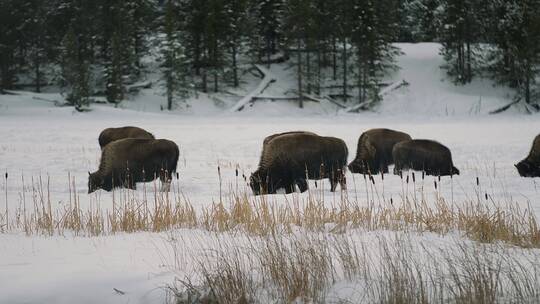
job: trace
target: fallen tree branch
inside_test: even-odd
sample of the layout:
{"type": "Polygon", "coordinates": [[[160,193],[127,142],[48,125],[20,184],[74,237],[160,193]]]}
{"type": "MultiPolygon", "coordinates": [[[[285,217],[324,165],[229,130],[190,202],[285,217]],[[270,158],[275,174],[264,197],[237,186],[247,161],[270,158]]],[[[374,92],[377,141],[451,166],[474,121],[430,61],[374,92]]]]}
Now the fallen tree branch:
{"type": "Polygon", "coordinates": [[[320,98],[316,97],[312,95],[307,94],[303,94],[303,97],[309,100],[311,100],[319,103],[325,100],[335,105],[336,105],[342,109],[344,109],[347,107],[328,96],[323,96],[320,98]]]}
{"type": "Polygon", "coordinates": [[[254,90],[244,97],[237,102],[229,111],[232,112],[240,111],[248,104],[252,102],[254,97],[258,96],[264,92],[272,83],[276,82],[276,78],[270,71],[259,65],[254,65],[255,68],[260,71],[263,76],[263,78],[259,84],[254,90]]]}
{"type": "Polygon", "coordinates": [[[145,82],[141,82],[126,86],[128,92],[132,93],[140,91],[142,89],[148,89],[152,87],[152,83],[151,81],[147,81],[145,82]]]}
{"type": "Polygon", "coordinates": [[[406,80],[402,79],[402,80],[395,82],[392,84],[386,87],[382,90],[379,93],[379,99],[377,100],[371,100],[345,108],[342,112],[349,112],[347,113],[355,112],[355,113],[360,111],[361,110],[367,110],[374,104],[385,98],[383,97],[394,91],[404,86],[408,86],[409,84],[406,80]]]}
{"type": "Polygon", "coordinates": [[[507,110],[514,105],[519,103],[521,101],[521,97],[520,97],[508,104],[495,110],[489,112],[489,114],[498,114],[503,112],[507,110]]]}

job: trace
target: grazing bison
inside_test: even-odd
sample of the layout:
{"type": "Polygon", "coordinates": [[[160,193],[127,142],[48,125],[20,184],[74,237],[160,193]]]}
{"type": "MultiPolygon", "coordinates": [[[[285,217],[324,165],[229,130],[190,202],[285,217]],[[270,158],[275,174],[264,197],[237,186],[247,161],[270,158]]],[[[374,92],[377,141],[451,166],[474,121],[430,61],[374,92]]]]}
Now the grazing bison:
{"type": "Polygon", "coordinates": [[[394,147],[392,153],[395,165],[394,170],[394,174],[399,175],[403,169],[411,169],[420,171],[424,171],[428,175],[440,176],[460,174],[459,170],[453,166],[452,158],[450,150],[445,146],[435,141],[416,139],[397,143],[394,147]]]}
{"type": "Polygon", "coordinates": [[[392,150],[395,144],[404,141],[413,139],[408,134],[394,130],[380,128],[376,129],[371,129],[361,134],[358,142],[356,158],[347,166],[352,173],[373,174],[378,174],[379,172],[388,173],[388,166],[394,163],[393,161],[392,150]]]}
{"type": "Polygon", "coordinates": [[[335,191],[338,183],[345,189],[344,169],[347,161],[348,151],[345,143],[340,139],[332,137],[322,137],[312,133],[294,132],[275,136],[264,145],[258,169],[250,177],[250,186],[255,194],[274,194],[279,188],[285,188],[286,193],[294,192],[295,184],[299,186],[301,192],[307,191],[308,187],[307,179],[314,179],[329,178],[331,185],[331,191],[335,191]]]}
{"type": "Polygon", "coordinates": [[[264,150],[264,146],[273,139],[279,136],[293,134],[303,134],[318,135],[314,133],[307,131],[286,131],[288,132],[278,133],[274,134],[266,137],[263,142],[263,152],[264,150]]]}
{"type": "Polygon", "coordinates": [[[141,139],[129,138],[115,141],[107,145],[102,151],[99,170],[93,173],[89,172],[88,189],[89,194],[99,189],[103,189],[109,191],[116,187],[125,187],[131,189],[136,189],[136,182],[146,182],[154,180],[158,175],[163,184],[162,191],[168,191],[172,175],[176,171],[177,163],[179,156],[179,148],[174,142],[163,139],[141,139]]]}
{"type": "Polygon", "coordinates": [[[533,144],[528,156],[523,160],[515,165],[521,177],[540,177],[540,135],[537,135],[534,140],[533,144]]]}
{"type": "Polygon", "coordinates": [[[156,139],[152,134],[141,128],[130,126],[114,128],[108,128],[104,130],[100,133],[98,141],[100,146],[102,150],[109,143],[118,140],[126,138],[137,138],[152,139],[156,139]]]}

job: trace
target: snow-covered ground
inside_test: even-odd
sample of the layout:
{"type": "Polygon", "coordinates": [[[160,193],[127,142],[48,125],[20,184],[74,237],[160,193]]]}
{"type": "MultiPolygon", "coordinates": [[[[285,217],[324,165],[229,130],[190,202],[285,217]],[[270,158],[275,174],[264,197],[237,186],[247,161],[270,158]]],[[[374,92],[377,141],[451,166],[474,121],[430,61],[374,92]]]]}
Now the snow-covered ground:
{"type": "MultiPolygon", "coordinates": [[[[160,138],[172,139],[180,146],[179,187],[195,207],[207,206],[219,199],[220,191],[217,170],[220,166],[225,197],[231,184],[245,187],[245,182],[235,176],[235,169],[248,176],[257,166],[263,138],[269,134],[290,130],[308,130],[323,135],[343,138],[349,147],[349,161],[355,158],[357,137],[368,128],[383,127],[405,131],[415,138],[435,139],[449,147],[461,175],[453,178],[443,178],[441,188],[444,196],[461,202],[477,192],[476,177],[481,181],[482,193],[487,192],[498,203],[515,202],[524,206],[529,205],[540,217],[540,192],[537,186],[539,179],[527,179],[519,177],[513,165],[526,156],[534,137],[540,130],[539,115],[525,115],[513,111],[494,116],[485,114],[510,100],[507,90],[493,87],[489,81],[476,81],[467,87],[456,87],[446,80],[439,67],[442,62],[436,44],[403,44],[404,54],[397,63],[403,68],[390,77],[388,81],[405,79],[410,85],[390,93],[374,112],[355,114],[338,114],[338,109],[331,104],[307,102],[304,111],[287,102],[258,102],[240,112],[232,113],[228,111],[242,97],[220,96],[218,100],[204,94],[189,100],[190,108],[182,107],[173,113],[159,112],[165,98],[151,90],[145,90],[132,101],[125,101],[119,109],[104,105],[93,105],[90,113],[79,113],[68,107],[55,107],[53,103],[41,99],[60,100],[60,95],[24,93],[0,96],[0,198],[0,212],[4,212],[6,180],[3,176],[7,171],[7,202],[12,215],[21,205],[21,193],[31,196],[31,188],[22,186],[22,177],[27,187],[33,179],[49,177],[53,208],[62,208],[69,199],[68,174],[74,177],[82,207],[99,200],[102,209],[111,209],[112,194],[100,191],[91,195],[86,194],[87,175],[98,168],[100,151],[97,139],[99,132],[106,127],[134,125],[144,128],[160,138]]],[[[136,233],[99,237],[27,237],[21,232],[0,233],[0,303],[144,303],[164,301],[163,286],[172,282],[173,272],[165,238],[167,234],[136,233]],[[117,293],[114,287],[126,294],[117,293]]],[[[278,78],[265,93],[275,96],[295,88],[289,70],[276,65],[270,70],[278,78]]],[[[348,174],[348,195],[363,201],[365,197],[363,178],[348,174]]],[[[402,180],[392,175],[384,179],[384,197],[398,198],[402,190],[402,180]]],[[[246,85],[244,96],[256,88],[258,79],[254,78],[246,85]]],[[[426,178],[425,185],[428,194],[432,192],[433,178],[426,178]]],[[[327,190],[324,197],[329,202],[339,199],[327,190]]],[[[284,203],[284,193],[273,196],[278,203],[284,203]]]]}

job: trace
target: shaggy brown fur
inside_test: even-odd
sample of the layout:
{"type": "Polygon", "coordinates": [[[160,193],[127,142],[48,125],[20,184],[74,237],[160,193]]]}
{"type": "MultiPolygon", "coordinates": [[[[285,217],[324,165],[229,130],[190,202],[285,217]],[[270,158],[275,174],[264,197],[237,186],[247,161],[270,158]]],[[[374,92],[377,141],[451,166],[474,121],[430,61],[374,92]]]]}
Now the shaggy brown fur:
{"type": "Polygon", "coordinates": [[[450,150],[445,146],[435,141],[418,139],[416,140],[411,140],[398,143],[394,146],[392,154],[395,163],[394,174],[400,175],[403,169],[411,169],[420,171],[424,171],[428,175],[442,176],[449,175],[459,175],[459,171],[453,164],[450,150]]]}
{"type": "Polygon", "coordinates": [[[371,129],[361,134],[358,141],[356,158],[347,166],[352,173],[373,174],[378,174],[379,172],[388,173],[388,165],[393,164],[392,150],[395,144],[404,141],[413,139],[408,134],[390,129],[379,128],[377,129],[371,129]]]}
{"type": "Polygon", "coordinates": [[[313,179],[329,178],[331,185],[331,191],[335,191],[338,183],[345,189],[344,170],[347,161],[348,151],[346,145],[341,139],[330,137],[324,137],[309,133],[299,133],[295,132],[274,137],[264,145],[258,169],[250,177],[250,186],[255,194],[275,194],[277,189],[284,188],[288,194],[293,192],[297,184],[302,192],[306,191],[308,187],[306,178],[313,179]]]}
{"type": "Polygon", "coordinates": [[[136,182],[146,182],[151,181],[159,177],[162,182],[167,183],[172,180],[172,174],[176,171],[177,163],[179,156],[179,148],[174,142],[163,139],[139,139],[129,138],[115,141],[107,145],[102,151],[99,170],[93,173],[89,173],[88,190],[89,194],[99,189],[103,189],[109,191],[116,187],[126,187],[132,189],[136,189],[136,182]]]}
{"type": "Polygon", "coordinates": [[[118,140],[126,138],[136,138],[153,139],[155,138],[152,134],[141,128],[137,127],[129,126],[124,127],[114,128],[108,128],[104,130],[100,133],[98,141],[100,146],[102,150],[109,143],[118,140]]]}
{"type": "Polygon", "coordinates": [[[521,177],[540,177],[540,135],[537,135],[534,140],[530,151],[528,156],[523,160],[515,165],[521,177]]]}

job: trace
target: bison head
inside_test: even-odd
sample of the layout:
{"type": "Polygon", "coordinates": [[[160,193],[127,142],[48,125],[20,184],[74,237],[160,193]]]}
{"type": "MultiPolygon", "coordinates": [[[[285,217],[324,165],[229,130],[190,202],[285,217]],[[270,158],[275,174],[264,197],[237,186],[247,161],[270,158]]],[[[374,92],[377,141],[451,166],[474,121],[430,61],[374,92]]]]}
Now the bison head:
{"type": "Polygon", "coordinates": [[[93,173],[87,172],[89,173],[88,186],[88,192],[89,194],[97,190],[101,189],[104,183],[104,179],[98,174],[97,173],[93,173]]]}
{"type": "Polygon", "coordinates": [[[359,140],[357,155],[355,159],[348,166],[349,170],[353,173],[368,174],[377,174],[373,171],[378,171],[376,157],[377,150],[371,142],[366,134],[362,134],[359,140]]]}
{"type": "Polygon", "coordinates": [[[524,160],[515,165],[521,177],[536,177],[540,176],[540,168],[539,168],[535,166],[527,160],[524,160]]]}
{"type": "Polygon", "coordinates": [[[252,173],[249,180],[249,185],[255,195],[260,195],[263,189],[262,188],[263,184],[258,174],[252,173]]]}
{"type": "Polygon", "coordinates": [[[365,161],[358,159],[353,160],[348,166],[348,168],[352,173],[369,174],[369,170],[368,167],[369,167],[365,161]]]}
{"type": "Polygon", "coordinates": [[[452,166],[452,171],[451,175],[460,175],[460,170],[455,167],[456,166],[452,166]]]}

